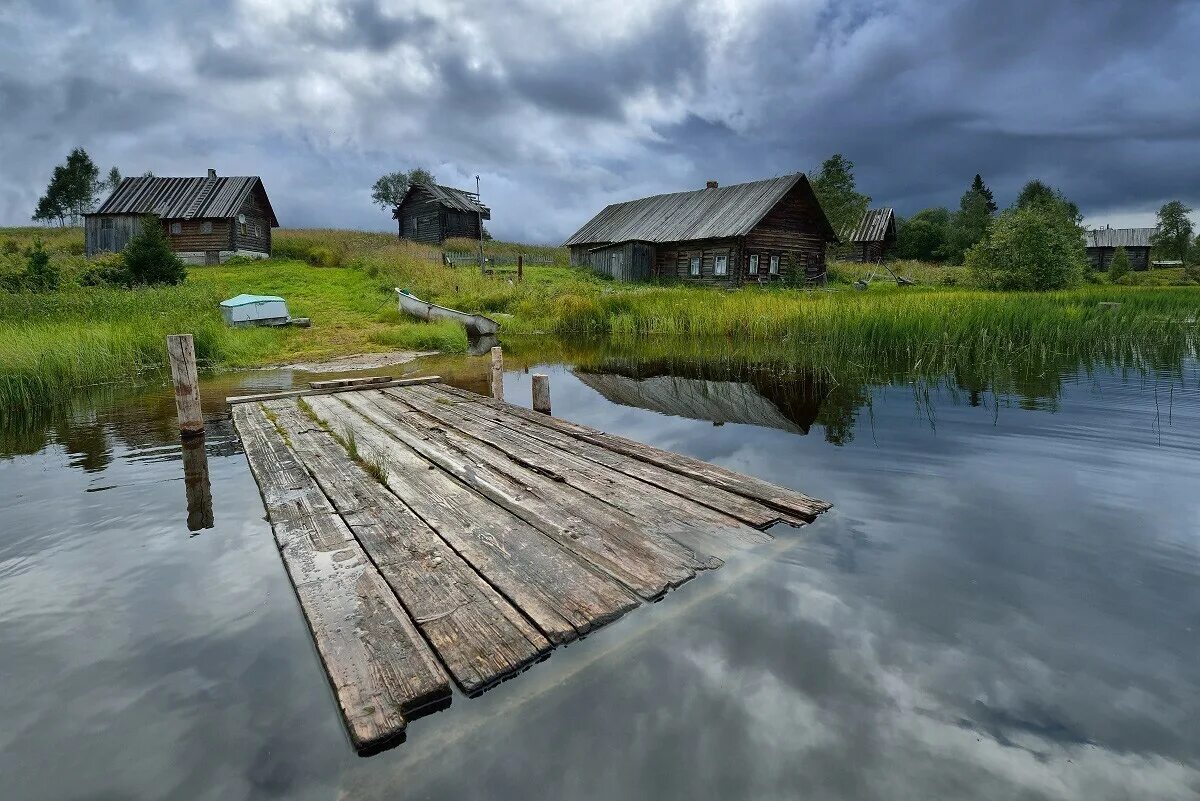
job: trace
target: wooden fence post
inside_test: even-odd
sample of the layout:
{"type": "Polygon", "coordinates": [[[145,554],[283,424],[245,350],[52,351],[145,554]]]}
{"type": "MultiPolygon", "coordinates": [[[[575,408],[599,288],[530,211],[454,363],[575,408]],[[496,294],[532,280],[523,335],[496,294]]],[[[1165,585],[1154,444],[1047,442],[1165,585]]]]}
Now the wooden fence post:
{"type": "Polygon", "coordinates": [[[198,379],[193,339],[191,334],[167,335],[167,348],[181,434],[185,436],[190,436],[204,433],[204,423],[198,388],[198,379]]]}
{"type": "Polygon", "coordinates": [[[520,281],[523,279],[523,254],[518,254],[517,259],[517,280],[520,281]]]}
{"type": "Polygon", "coordinates": [[[491,389],[493,398],[500,401],[504,401],[503,372],[503,361],[502,350],[500,346],[491,347],[491,389]]]}
{"type": "Polygon", "coordinates": [[[549,376],[545,374],[534,374],[532,377],[532,407],[534,411],[544,413],[548,415],[551,414],[551,400],[549,382],[549,376]]]}

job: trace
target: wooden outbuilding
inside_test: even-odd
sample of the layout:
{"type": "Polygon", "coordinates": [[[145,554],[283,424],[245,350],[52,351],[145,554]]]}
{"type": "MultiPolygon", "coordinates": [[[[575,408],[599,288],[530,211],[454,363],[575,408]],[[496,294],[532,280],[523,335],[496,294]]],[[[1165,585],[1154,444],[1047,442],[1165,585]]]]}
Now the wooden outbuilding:
{"type": "Polygon", "coordinates": [[[849,236],[853,248],[850,260],[866,263],[880,263],[895,242],[897,235],[896,219],[892,208],[884,207],[867,211],[858,225],[849,236]]]}
{"type": "Polygon", "coordinates": [[[393,213],[393,217],[398,223],[399,238],[432,244],[440,244],[446,239],[456,237],[475,239],[480,237],[483,220],[490,220],[490,209],[481,203],[477,193],[429,183],[411,184],[393,213]]]}
{"type": "Polygon", "coordinates": [[[797,174],[725,187],[712,180],[705,189],[655,196],[609,205],[567,240],[572,265],[585,266],[619,280],[632,281],[654,278],[677,278],[687,281],[724,285],[776,281],[791,277],[816,279],[824,276],[826,244],[838,241],[805,175],[797,174]]]}
{"type": "Polygon", "coordinates": [[[1085,235],[1085,240],[1087,255],[1092,267],[1098,270],[1107,270],[1117,247],[1124,247],[1132,270],[1147,270],[1150,264],[1151,239],[1157,229],[1152,227],[1148,228],[1106,228],[1089,230],[1085,235]]]}
{"type": "Polygon", "coordinates": [[[174,251],[188,264],[218,264],[235,255],[253,258],[268,258],[271,253],[271,229],[280,226],[259,176],[218,177],[211,168],[206,177],[125,177],[95,213],[85,215],[85,252],[89,257],[103,252],[120,252],[140,230],[145,214],[158,217],[174,251]]]}

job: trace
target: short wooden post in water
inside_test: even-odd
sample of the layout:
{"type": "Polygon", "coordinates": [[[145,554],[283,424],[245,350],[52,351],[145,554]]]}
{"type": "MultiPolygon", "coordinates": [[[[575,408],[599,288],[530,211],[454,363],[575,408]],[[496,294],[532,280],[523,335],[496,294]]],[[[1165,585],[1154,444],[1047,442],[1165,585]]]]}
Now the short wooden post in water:
{"type": "Polygon", "coordinates": [[[198,380],[193,338],[191,334],[167,335],[167,348],[181,434],[185,436],[199,435],[204,433],[204,423],[198,388],[198,380]]]}
{"type": "Polygon", "coordinates": [[[503,372],[503,361],[502,350],[500,346],[491,347],[491,389],[493,398],[500,401],[504,401],[503,372]]]}
{"type": "Polygon", "coordinates": [[[544,413],[548,415],[551,414],[551,400],[549,382],[549,376],[545,374],[534,374],[532,377],[532,407],[534,411],[544,413]]]}

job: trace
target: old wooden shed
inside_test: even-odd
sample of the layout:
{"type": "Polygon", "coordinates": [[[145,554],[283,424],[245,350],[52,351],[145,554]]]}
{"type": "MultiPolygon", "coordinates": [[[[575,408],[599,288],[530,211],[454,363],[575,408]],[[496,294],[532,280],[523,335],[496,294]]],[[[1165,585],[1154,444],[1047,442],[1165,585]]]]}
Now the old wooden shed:
{"type": "Polygon", "coordinates": [[[609,205],[567,240],[572,265],[589,267],[622,280],[675,277],[690,281],[728,285],[781,280],[789,276],[818,278],[824,275],[826,244],[838,241],[805,175],[798,174],[724,187],[711,180],[706,189],[655,196],[609,205]]]}
{"type": "Polygon", "coordinates": [[[480,202],[478,194],[462,190],[430,183],[411,184],[400,202],[393,211],[393,217],[398,223],[399,238],[439,245],[447,238],[460,237],[479,239],[483,220],[490,220],[490,209],[480,202]]]}
{"type": "Polygon", "coordinates": [[[853,250],[850,258],[854,261],[876,263],[881,262],[896,240],[897,230],[895,215],[892,208],[869,209],[849,237],[853,250]]]}
{"type": "Polygon", "coordinates": [[[139,230],[145,214],[158,217],[174,251],[188,264],[217,264],[235,255],[266,259],[271,253],[271,229],[280,226],[259,176],[218,177],[211,168],[206,177],[139,177],[123,179],[96,212],[85,215],[85,252],[89,257],[98,253],[121,251],[139,230]]]}
{"type": "Polygon", "coordinates": [[[1117,247],[1124,247],[1128,256],[1131,270],[1146,270],[1150,265],[1151,238],[1156,231],[1155,228],[1107,228],[1089,230],[1085,235],[1087,256],[1094,269],[1103,270],[1108,268],[1117,247]]]}

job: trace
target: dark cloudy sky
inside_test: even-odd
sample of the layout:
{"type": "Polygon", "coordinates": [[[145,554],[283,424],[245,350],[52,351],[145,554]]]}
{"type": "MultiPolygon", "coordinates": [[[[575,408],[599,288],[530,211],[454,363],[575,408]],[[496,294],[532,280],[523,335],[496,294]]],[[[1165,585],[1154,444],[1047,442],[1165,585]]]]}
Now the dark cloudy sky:
{"type": "Polygon", "coordinates": [[[687,0],[458,2],[454,0],[217,0],[208,4],[107,0],[0,0],[0,224],[24,224],[52,169],[74,145],[83,145],[104,169],[115,163],[124,173],[261,174],[283,225],[387,228],[391,216],[370,205],[369,186],[383,171],[426,165],[444,183],[467,187],[479,173],[497,237],[539,241],[562,240],[607,202],[650,194],[811,170],[828,154],[841,151],[856,163],[859,188],[905,215],[928,205],[955,204],[973,175],[980,171],[1005,205],[1030,175],[1055,183],[1080,204],[1091,223],[1148,224],[1161,203],[1177,197],[1200,208],[1200,2],[1085,0],[687,0]]]}

